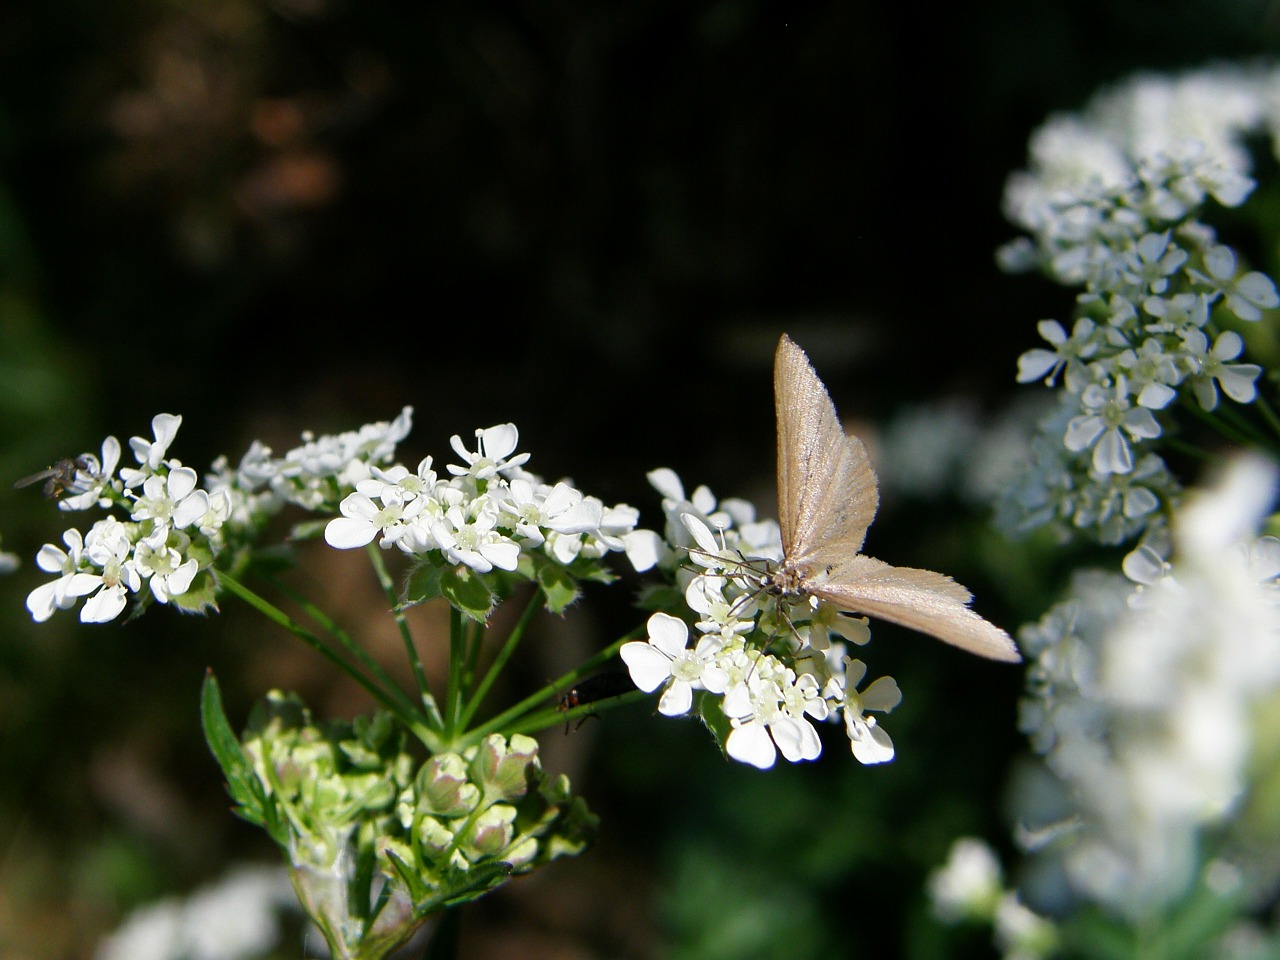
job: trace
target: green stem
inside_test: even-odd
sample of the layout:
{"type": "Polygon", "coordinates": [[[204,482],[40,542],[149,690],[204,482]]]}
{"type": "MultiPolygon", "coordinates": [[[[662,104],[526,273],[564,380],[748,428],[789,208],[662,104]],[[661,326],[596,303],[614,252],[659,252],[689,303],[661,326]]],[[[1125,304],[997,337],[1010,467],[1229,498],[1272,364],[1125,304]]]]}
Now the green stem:
{"type": "Polygon", "coordinates": [[[1262,396],[1258,395],[1254,403],[1257,408],[1268,425],[1277,438],[1280,438],[1280,415],[1278,415],[1273,406],[1262,396]]]}
{"type": "Polygon", "coordinates": [[[1220,403],[1215,413],[1249,439],[1249,445],[1260,447],[1266,449],[1269,445],[1269,439],[1261,429],[1247,418],[1242,410],[1229,403],[1220,403]]]}
{"type": "Polygon", "coordinates": [[[491,687],[514,652],[533,617],[541,607],[544,596],[543,591],[539,587],[530,599],[484,677],[474,691],[461,716],[460,725],[463,730],[470,723],[491,687]]]}
{"type": "Polygon", "coordinates": [[[403,608],[391,577],[384,562],[381,548],[370,543],[366,550],[380,585],[389,602],[391,611],[402,639],[428,722],[438,730],[443,726],[438,707],[432,694],[403,608]]]}
{"type": "Polygon", "coordinates": [[[1233,442],[1246,447],[1255,445],[1255,441],[1230,425],[1220,416],[1210,411],[1205,411],[1197,402],[1191,401],[1184,406],[1195,416],[1201,419],[1220,434],[1233,442]]]}
{"type": "Polygon", "coordinates": [[[582,664],[485,723],[469,731],[452,744],[452,749],[460,750],[481,740],[490,733],[499,731],[506,732],[511,724],[519,720],[544,701],[556,697],[592,671],[612,658],[623,644],[643,635],[643,628],[639,628],[631,634],[625,635],[594,655],[582,664]]]}
{"type": "Polygon", "coordinates": [[[533,733],[556,725],[561,722],[569,723],[575,719],[592,715],[642,700],[651,695],[638,689],[597,701],[562,710],[558,706],[553,709],[545,710],[532,714],[517,722],[503,731],[507,735],[533,733]]]}
{"type": "Polygon", "coordinates": [[[394,680],[362,647],[353,640],[347,632],[327,615],[324,611],[289,587],[275,578],[271,578],[272,585],[286,595],[338,642],[341,647],[351,655],[358,659],[361,664],[383,687],[388,696],[395,697],[406,711],[415,712],[419,709],[394,680]]]}
{"type": "Polygon", "coordinates": [[[352,664],[339,655],[334,648],[298,623],[281,610],[225,572],[218,572],[218,583],[275,623],[296,636],[334,664],[367,691],[377,702],[394,715],[432,752],[437,752],[441,743],[437,734],[425,726],[416,712],[406,708],[391,695],[352,664]]]}
{"type": "Polygon", "coordinates": [[[450,650],[448,676],[445,699],[445,733],[451,741],[458,730],[462,711],[462,704],[465,694],[463,687],[463,678],[465,663],[465,628],[463,614],[451,605],[450,610],[450,650]]]}
{"type": "Polygon", "coordinates": [[[1221,456],[1178,438],[1165,436],[1160,441],[1167,447],[1193,459],[1211,463],[1219,463],[1223,460],[1221,456]]]}

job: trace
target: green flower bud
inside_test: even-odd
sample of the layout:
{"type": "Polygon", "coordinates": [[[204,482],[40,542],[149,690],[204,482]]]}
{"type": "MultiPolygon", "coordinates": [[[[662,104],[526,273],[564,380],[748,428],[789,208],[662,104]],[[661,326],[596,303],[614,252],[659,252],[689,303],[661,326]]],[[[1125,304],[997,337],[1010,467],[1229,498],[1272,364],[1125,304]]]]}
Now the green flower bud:
{"type": "Polygon", "coordinates": [[[468,781],[466,764],[462,757],[455,753],[445,753],[433,757],[424,764],[415,780],[419,797],[417,810],[447,817],[466,816],[476,808],[480,798],[480,789],[468,781]]]}
{"type": "Polygon", "coordinates": [[[470,767],[471,776],[484,790],[486,798],[492,803],[500,800],[515,801],[524,796],[541,775],[537,741],[530,737],[518,734],[511,737],[509,743],[499,734],[491,734],[482,742],[470,767]]]}
{"type": "Polygon", "coordinates": [[[514,831],[512,825],[516,818],[516,808],[505,804],[497,804],[488,808],[477,818],[470,831],[467,840],[467,847],[473,861],[489,858],[495,858],[511,843],[514,831]]]}

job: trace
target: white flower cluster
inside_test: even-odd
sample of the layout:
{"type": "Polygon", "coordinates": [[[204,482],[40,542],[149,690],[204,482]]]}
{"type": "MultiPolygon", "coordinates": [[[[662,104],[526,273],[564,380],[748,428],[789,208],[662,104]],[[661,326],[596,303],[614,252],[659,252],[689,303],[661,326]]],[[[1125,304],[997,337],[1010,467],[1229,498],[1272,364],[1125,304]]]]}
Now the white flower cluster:
{"type": "Polygon", "coordinates": [[[1280,302],[1273,280],[1241,266],[1236,251],[1219,242],[1213,229],[1197,218],[1208,198],[1236,207],[1253,191],[1242,137],[1264,124],[1274,138],[1280,131],[1280,72],[1208,71],[1175,80],[1142,77],[1100,98],[1078,116],[1053,118],[1031,138],[1032,170],[1011,177],[1005,196],[1009,218],[1032,233],[1001,250],[1000,261],[1008,270],[1038,267],[1063,284],[1083,287],[1070,330],[1054,319],[1040,322],[1038,331],[1048,346],[1026,351],[1018,361],[1018,382],[1063,383],[1063,408],[1044,422],[1042,432],[1053,441],[1035,449],[1032,469],[1009,498],[1006,526],[1018,529],[1050,522],[1090,532],[1113,544],[1139,531],[1175,485],[1162,459],[1142,448],[1165,432],[1158,414],[1180,398],[1212,413],[1223,396],[1243,405],[1254,401],[1261,367],[1239,361],[1245,341],[1222,323],[1254,322],[1280,302]]]}
{"type": "Polygon", "coordinates": [[[60,486],[66,494],[58,501],[61,510],[80,511],[96,507],[125,513],[100,519],[84,534],[72,527],[62,535],[63,547],[46,543],[37,554],[37,567],[58,577],[30,592],[26,606],[38,623],[86,598],[79,617],[84,623],[113,621],[124,609],[130,595],[191,610],[205,610],[214,605],[213,583],[205,572],[220,552],[256,533],[264,520],[290,502],[313,509],[333,508],[358,477],[368,477],[375,463],[388,461],[411,424],[411,409],[406,407],[395,421],[374,423],[349,433],[312,439],[276,460],[269,449],[256,441],[234,472],[222,457],[202,489],[195,471],[167,455],[183,418],[162,413],[152,419],[153,439],[134,437],[128,442],[139,466],[118,468],[122,448],[114,436],[104,440],[101,457],[86,453],[75,461],[75,471],[60,486]]]}
{"type": "Polygon", "coordinates": [[[215,461],[207,484],[212,493],[227,491],[232,500],[232,522],[248,530],[279,512],[284,504],[293,504],[308,510],[330,510],[361,481],[370,477],[375,466],[392,462],[398,443],[408,435],[412,426],[413,407],[406,406],[394,420],[371,423],[353,431],[317,437],[308,432],[303,434],[303,443],[277,458],[269,447],[255,440],[234,470],[225,456],[215,461]]]}
{"type": "Polygon", "coordinates": [[[122,520],[112,515],[96,522],[83,536],[77,528],[67,529],[62,539],[66,549],[46,543],[37,554],[37,567],[58,577],[30,592],[26,605],[37,623],[48,619],[57,609],[69,609],[87,597],[79,615],[83,622],[107,622],[122,613],[129,594],[138,594],[146,585],[149,598],[164,604],[189,592],[207,554],[208,536],[226,519],[229,501],[199,488],[196,471],[165,455],[181,424],[181,417],[163,413],[152,419],[154,440],[134,436],[130,443],[139,467],[116,470],[122,449],[114,436],[103,442],[101,459],[86,453],[59,506],[65,510],[84,510],[95,506],[124,509],[130,519],[122,520]]]}
{"type": "Polygon", "coordinates": [[[927,887],[934,915],[944,923],[953,924],[963,921],[991,923],[994,928],[996,944],[1005,960],[1037,960],[1055,954],[1059,945],[1052,923],[1025,907],[1017,893],[1004,887],[1000,863],[992,849],[982,841],[971,837],[961,837],[954,842],[946,863],[930,875],[927,887]]]}
{"type": "Polygon", "coordinates": [[[298,906],[286,872],[280,867],[240,866],[216,882],[195,891],[186,898],[169,897],[134,911],[117,930],[100,942],[94,955],[95,960],[252,960],[280,947],[283,934],[282,915],[298,906]]]}
{"type": "MultiPolygon", "coordinates": [[[[1215,491],[1192,499],[1174,516],[1172,552],[1149,541],[1127,557],[1124,568],[1138,586],[1115,575],[1089,574],[1077,577],[1072,597],[1019,635],[1020,645],[1032,664],[1020,723],[1063,786],[1073,814],[1061,854],[1071,888],[1079,895],[1131,917],[1166,904],[1185,893],[1197,870],[1200,833],[1208,826],[1224,827],[1251,787],[1251,751],[1264,733],[1258,708],[1280,692],[1280,539],[1256,534],[1275,496],[1276,470],[1270,463],[1246,459],[1235,464],[1215,491]]],[[[1027,810],[1028,826],[1040,828],[1044,815],[1027,810]]],[[[1258,847],[1256,836],[1241,845],[1258,847]]]]}
{"type": "Polygon", "coordinates": [[[437,555],[447,564],[462,564],[479,573],[516,569],[522,556],[538,552],[566,568],[579,559],[595,560],[612,551],[626,551],[637,569],[646,569],[655,562],[655,534],[635,530],[639,511],[622,503],[608,508],[599,499],[585,495],[564,480],[550,485],[522,468],[530,455],[516,452],[519,431],[510,422],[476,431],[476,450],[469,450],[457,434],[450,443],[462,464],[447,466],[447,476],[437,475],[428,456],[412,471],[401,465],[373,469],[338,506],[342,516],[327,523],[324,539],[339,550],[364,546],[377,539],[381,548],[395,547],[413,556],[437,555]]]}
{"type": "Polygon", "coordinates": [[[763,591],[760,578],[783,553],[777,523],[757,520],[753,505],[737,498],[720,501],[703,485],[687,497],[676,473],[663,468],[649,474],[650,483],[664,495],[665,535],[660,564],[673,577],[698,634],[691,644],[687,621],[660,611],[648,620],[648,640],[625,643],[619,651],[636,686],[649,693],[663,687],[657,710],[665,716],[682,716],[696,709],[715,729],[714,717],[728,724],[723,746],[729,757],[766,769],[773,765],[779,752],[790,762],[816,759],[822,748],[814,722],[843,718],[854,756],[863,763],[881,763],[893,759],[893,742],[870,712],[888,712],[902,700],[894,679],[883,676],[859,692],[867,665],[846,655],[845,642],[830,640],[832,632],[856,644],[866,643],[870,635],[865,619],[847,617],[829,604],[815,600],[795,601],[763,591]]]}

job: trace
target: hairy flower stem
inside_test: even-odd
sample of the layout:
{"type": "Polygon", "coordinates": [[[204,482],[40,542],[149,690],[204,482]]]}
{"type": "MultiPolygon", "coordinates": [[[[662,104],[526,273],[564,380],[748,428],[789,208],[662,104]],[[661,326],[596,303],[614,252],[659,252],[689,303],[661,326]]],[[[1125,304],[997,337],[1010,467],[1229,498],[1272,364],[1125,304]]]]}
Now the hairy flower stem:
{"type": "MultiPolygon", "coordinates": [[[[486,674],[474,691],[463,711],[460,724],[464,728],[470,723],[491,687],[516,649],[533,617],[541,607],[545,597],[540,586],[530,598],[521,614],[519,619],[508,635],[502,648],[498,653],[486,674]]],[[[476,646],[478,652],[479,646],[478,642],[476,646]]]]}
{"type": "Polygon", "coordinates": [[[443,726],[438,707],[429,687],[428,682],[394,583],[387,569],[381,550],[371,543],[366,550],[380,585],[388,599],[394,619],[406,650],[406,655],[410,665],[417,685],[424,710],[432,726],[439,728],[443,726]]]}
{"type": "MultiPolygon", "coordinates": [[[[272,577],[271,584],[286,595],[329,634],[335,638],[343,649],[359,660],[360,664],[381,684],[388,695],[397,698],[405,710],[411,713],[416,709],[414,703],[401,689],[390,675],[361,646],[351,639],[349,634],[320,608],[285,584],[272,577]]],[[[428,723],[432,720],[432,716],[427,716],[428,723]]]]}
{"type": "Polygon", "coordinates": [[[402,691],[398,696],[384,689],[344,658],[330,645],[298,623],[281,610],[227,574],[220,572],[218,578],[220,584],[279,626],[290,632],[317,651],[360,685],[380,704],[397,717],[404,726],[432,752],[439,751],[441,744],[438,734],[427,727],[416,713],[406,707],[402,691]]]}
{"type": "MultiPolygon", "coordinates": [[[[573,670],[563,675],[487,722],[469,731],[459,739],[455,748],[460,749],[479,742],[487,735],[496,731],[516,730],[516,721],[522,721],[522,727],[533,718],[525,716],[541,704],[558,696],[593,671],[614,657],[623,644],[644,635],[639,629],[613,642],[573,670]]],[[[541,729],[565,718],[566,713],[544,711],[550,722],[540,722],[532,729],[541,729]]]]}

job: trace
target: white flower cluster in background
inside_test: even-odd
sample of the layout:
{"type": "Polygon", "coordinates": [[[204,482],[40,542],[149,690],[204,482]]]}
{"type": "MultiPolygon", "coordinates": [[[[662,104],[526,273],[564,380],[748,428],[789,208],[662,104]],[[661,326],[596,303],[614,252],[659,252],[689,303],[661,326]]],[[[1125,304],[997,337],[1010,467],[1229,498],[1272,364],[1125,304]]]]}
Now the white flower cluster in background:
{"type": "Polygon", "coordinates": [[[858,691],[867,669],[863,662],[846,655],[846,641],[863,645],[871,636],[865,619],[842,615],[834,606],[816,599],[796,600],[772,595],[762,588],[761,577],[783,555],[779,530],[774,521],[757,521],[754,506],[738,498],[718,501],[704,485],[687,497],[676,473],[661,468],[648,476],[662,495],[666,522],[659,562],[680,590],[696,635],[691,638],[687,621],[660,611],[648,619],[648,640],[625,643],[619,651],[636,685],[647,693],[663,688],[657,709],[665,716],[682,716],[696,710],[715,729],[714,717],[728,726],[722,743],[728,756],[763,769],[773,766],[779,753],[790,762],[817,759],[822,749],[815,722],[843,720],[854,756],[863,763],[882,763],[894,758],[894,745],[873,714],[889,712],[902,700],[894,679],[884,676],[858,691]]]}
{"type": "MultiPolygon", "coordinates": [[[[1229,828],[1251,788],[1251,752],[1264,733],[1260,708],[1280,695],[1280,539],[1257,534],[1276,496],[1276,467],[1258,458],[1235,462],[1216,489],[1189,499],[1174,517],[1171,551],[1149,541],[1124,561],[1130,580],[1103,573],[1079,575],[1069,598],[1019,634],[1020,647],[1030,662],[1028,696],[1022,705],[1021,725],[1062,785],[1072,813],[1055,846],[1074,894],[1134,919],[1178,899],[1196,878],[1204,830],[1229,828]]],[[[1024,809],[1024,825],[1035,831],[1045,826],[1042,811],[1024,809]]]]}
{"type": "Polygon", "coordinates": [[[993,925],[996,944],[1005,960],[1036,960],[1053,955],[1058,947],[1058,939],[1052,924],[1026,907],[1020,900],[1017,893],[1004,887],[1001,866],[993,850],[982,841],[971,837],[960,837],[953,844],[946,863],[930,875],[926,888],[934,914],[942,923],[983,922],[993,925]]]}
{"type": "Polygon", "coordinates": [[[1007,530],[1022,531],[1046,524],[1082,531],[1106,543],[1118,543],[1139,533],[1177,486],[1164,461],[1150,447],[1167,430],[1161,414],[1180,401],[1213,415],[1223,398],[1242,405],[1254,402],[1261,367],[1241,360],[1245,340],[1231,327],[1254,322],[1280,303],[1274,281],[1261,272],[1250,270],[1199,216],[1209,199],[1228,207],[1242,204],[1254,187],[1242,138],[1262,129],[1275,141],[1280,129],[1280,71],[1219,69],[1173,78],[1139,77],[1099,97],[1080,114],[1053,118],[1031,138],[1031,169],[1010,177],[1004,206],[1011,220],[1031,233],[1003,248],[998,259],[1007,270],[1039,268],[1060,283],[1081,288],[1073,321],[1041,320],[1038,330],[1046,345],[1026,351],[1019,360],[1018,381],[1062,386],[1062,407],[1045,420],[1027,472],[1010,492],[1001,519],[1007,530]]]}
{"type": "Polygon", "coordinates": [[[243,866],[230,870],[225,877],[184,897],[169,897],[141,908],[132,913],[117,930],[101,941],[94,955],[95,960],[249,960],[271,954],[280,947],[283,936],[281,917],[289,911],[297,912],[298,905],[286,872],[282,867],[243,866]]]}
{"type": "Polygon", "coordinates": [[[518,430],[510,423],[475,431],[476,449],[471,451],[457,434],[450,441],[462,464],[447,466],[447,476],[438,475],[429,456],[412,471],[401,465],[373,469],[338,506],[342,516],[327,523],[324,539],[341,550],[367,545],[377,539],[382,548],[394,547],[414,556],[437,554],[448,564],[462,564],[479,573],[516,569],[523,554],[537,552],[566,567],[580,558],[595,560],[612,551],[626,551],[638,569],[646,569],[656,562],[654,534],[635,530],[639,511],[622,503],[611,507],[562,481],[550,485],[522,468],[530,454],[517,452],[518,430]]]}

